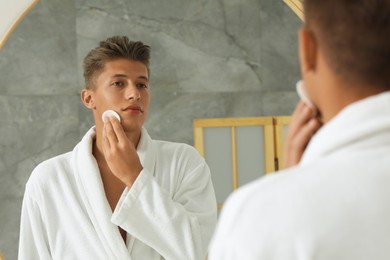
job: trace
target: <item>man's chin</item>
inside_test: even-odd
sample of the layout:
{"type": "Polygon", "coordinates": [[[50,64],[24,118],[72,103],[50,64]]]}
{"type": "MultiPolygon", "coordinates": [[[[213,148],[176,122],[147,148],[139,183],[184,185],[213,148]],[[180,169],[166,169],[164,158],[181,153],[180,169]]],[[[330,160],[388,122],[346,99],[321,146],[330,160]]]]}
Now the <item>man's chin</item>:
{"type": "Polygon", "coordinates": [[[141,131],[142,127],[142,124],[133,124],[135,123],[129,124],[125,122],[122,122],[122,125],[124,132],[128,133],[132,133],[136,132],[141,131]]]}

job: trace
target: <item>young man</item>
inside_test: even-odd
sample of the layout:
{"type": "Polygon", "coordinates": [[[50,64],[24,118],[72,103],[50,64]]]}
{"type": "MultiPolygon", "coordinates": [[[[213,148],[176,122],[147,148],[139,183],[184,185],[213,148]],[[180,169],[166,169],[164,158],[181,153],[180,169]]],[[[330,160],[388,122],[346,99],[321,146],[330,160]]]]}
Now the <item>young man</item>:
{"type": "Polygon", "coordinates": [[[86,88],[81,92],[82,101],[93,113],[96,126],[92,127],[73,151],[48,160],[37,166],[27,183],[22,210],[19,255],[19,259],[149,259],[204,259],[216,221],[216,201],[208,167],[205,162],[193,148],[188,145],[152,140],[143,126],[148,112],[150,100],[149,67],[150,47],[140,42],[132,42],[126,37],[116,36],[101,42],[100,46],[90,52],[84,60],[84,73],[86,88]],[[108,109],[116,111],[120,117],[120,121],[113,116],[102,122],[102,113],[108,109]]]}
{"type": "Polygon", "coordinates": [[[287,146],[289,150],[286,163],[290,166],[299,162],[297,166],[266,177],[244,187],[232,196],[225,205],[209,254],[209,260],[235,259],[294,260],[329,260],[390,259],[390,59],[390,0],[304,0],[305,26],[299,33],[301,69],[307,93],[316,108],[320,122],[316,118],[311,118],[313,111],[301,102],[294,113],[288,136],[287,146]],[[316,132],[321,123],[325,124],[316,132]]]}

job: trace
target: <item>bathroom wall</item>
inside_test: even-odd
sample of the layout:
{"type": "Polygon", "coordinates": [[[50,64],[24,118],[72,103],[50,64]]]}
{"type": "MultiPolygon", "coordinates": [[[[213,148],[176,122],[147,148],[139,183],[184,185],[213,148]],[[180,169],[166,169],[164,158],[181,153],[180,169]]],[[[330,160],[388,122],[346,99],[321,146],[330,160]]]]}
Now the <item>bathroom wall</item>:
{"type": "Polygon", "coordinates": [[[131,39],[144,41],[152,47],[151,74],[152,104],[146,127],[153,138],[193,144],[192,119],[197,118],[290,115],[298,99],[294,91],[295,83],[300,77],[298,64],[296,31],[303,24],[282,0],[218,0],[208,1],[172,0],[163,1],[135,0],[130,1],[122,0],[41,0],[16,29],[0,52],[0,249],[7,259],[16,259],[19,231],[20,211],[25,184],[32,170],[38,163],[55,155],[70,151],[94,122],[89,110],[83,107],[79,95],[83,85],[81,62],[89,50],[97,46],[99,40],[115,35],[128,35],[131,39]]]}

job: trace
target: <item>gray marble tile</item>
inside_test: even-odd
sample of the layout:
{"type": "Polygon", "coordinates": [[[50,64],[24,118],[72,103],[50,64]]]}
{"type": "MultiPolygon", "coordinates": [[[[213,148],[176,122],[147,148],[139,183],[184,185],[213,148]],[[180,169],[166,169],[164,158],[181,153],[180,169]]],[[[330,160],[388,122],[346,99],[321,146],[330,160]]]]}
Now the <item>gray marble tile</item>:
{"type": "Polygon", "coordinates": [[[250,92],[234,93],[232,96],[232,102],[233,108],[230,117],[259,117],[264,115],[262,104],[262,99],[263,95],[261,92],[257,91],[255,92],[250,92]]]}
{"type": "Polygon", "coordinates": [[[81,141],[81,139],[90,128],[95,125],[94,119],[93,116],[92,111],[86,108],[80,100],[79,105],[78,103],[79,111],[78,117],[79,119],[79,138],[81,141]]]}
{"type": "Polygon", "coordinates": [[[0,187],[0,197],[14,196],[16,195],[21,196],[23,192],[25,183],[33,168],[43,160],[64,152],[71,150],[79,138],[78,127],[78,107],[76,102],[79,102],[78,98],[70,96],[18,97],[8,97],[0,96],[0,105],[1,109],[0,118],[0,136],[3,136],[0,140],[0,187]]]}
{"type": "Polygon", "coordinates": [[[263,0],[262,8],[260,14],[262,18],[262,24],[261,28],[262,34],[261,44],[262,48],[262,65],[263,88],[267,91],[289,91],[300,77],[298,53],[298,39],[297,35],[298,29],[302,26],[302,22],[283,1],[263,0]]]}
{"type": "Polygon", "coordinates": [[[80,10],[96,9],[104,13],[111,14],[118,17],[128,17],[136,15],[140,16],[153,18],[153,19],[158,21],[163,20],[170,20],[179,22],[189,20],[195,20],[206,17],[210,19],[210,13],[213,14],[220,9],[218,1],[208,1],[204,0],[200,1],[191,1],[169,0],[165,1],[137,0],[128,1],[124,0],[86,0],[82,1],[77,1],[76,7],[80,10]]]}
{"type": "Polygon", "coordinates": [[[19,239],[20,213],[21,212],[22,198],[20,197],[10,197],[1,200],[0,209],[1,207],[0,214],[0,250],[3,254],[6,259],[17,259],[17,254],[19,239]]]}
{"type": "Polygon", "coordinates": [[[233,117],[245,117],[262,116],[261,105],[261,95],[252,92],[234,93],[227,92],[223,93],[182,93],[166,102],[156,105],[151,111],[148,119],[145,125],[149,132],[153,138],[177,142],[181,142],[193,145],[193,120],[197,118],[210,118],[233,117]]]}
{"type": "Polygon", "coordinates": [[[42,95],[65,94],[74,94],[77,88],[76,73],[76,46],[75,23],[74,0],[66,1],[51,1],[41,0],[17,27],[0,52],[0,95],[42,95]]]}
{"type": "Polygon", "coordinates": [[[158,110],[150,114],[146,123],[146,127],[151,135],[153,139],[160,139],[170,141],[183,142],[193,145],[193,119],[198,118],[210,118],[226,116],[229,112],[229,105],[231,98],[231,93],[207,93],[192,93],[190,94],[179,94],[177,98],[168,103],[163,106],[160,106],[158,110]]]}
{"type": "MultiPolygon", "coordinates": [[[[90,7],[78,9],[77,32],[79,36],[78,47],[79,64],[91,48],[95,47],[100,40],[116,34],[126,34],[132,39],[140,39],[152,46],[152,63],[151,67],[152,75],[156,82],[164,87],[174,91],[203,92],[212,91],[242,91],[259,90],[261,85],[260,72],[260,31],[258,25],[260,18],[254,21],[255,13],[249,5],[240,5],[241,9],[236,9],[237,5],[224,4],[221,0],[220,9],[224,9],[217,19],[221,20],[222,28],[217,28],[200,21],[193,20],[189,21],[185,20],[179,21],[160,17],[160,20],[148,13],[148,16],[138,15],[143,12],[131,14],[128,19],[108,11],[90,7]],[[252,14],[248,16],[245,14],[251,10],[252,14]]],[[[135,9],[142,8],[136,5],[135,9]]]]}
{"type": "Polygon", "coordinates": [[[263,94],[261,102],[262,106],[263,116],[290,116],[293,112],[299,100],[298,94],[294,91],[282,91],[278,92],[271,92],[263,94]]]}

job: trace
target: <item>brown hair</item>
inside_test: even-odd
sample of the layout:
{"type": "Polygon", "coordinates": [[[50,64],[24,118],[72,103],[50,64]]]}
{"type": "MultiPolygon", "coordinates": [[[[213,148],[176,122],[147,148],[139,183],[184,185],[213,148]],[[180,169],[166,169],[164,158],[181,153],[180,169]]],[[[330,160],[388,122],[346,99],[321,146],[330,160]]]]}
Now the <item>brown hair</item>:
{"type": "Polygon", "coordinates": [[[125,36],[115,36],[100,42],[99,46],[88,53],[84,59],[83,64],[85,84],[86,88],[94,88],[94,83],[93,81],[97,73],[101,72],[104,67],[106,62],[122,58],[142,62],[146,66],[149,74],[150,46],[146,45],[139,41],[131,41],[125,36]]]}
{"type": "Polygon", "coordinates": [[[323,50],[326,60],[335,73],[337,73],[342,79],[351,83],[365,86],[370,85],[386,89],[390,88],[390,0],[304,0],[304,5],[306,25],[312,31],[323,50]]]}

